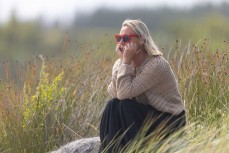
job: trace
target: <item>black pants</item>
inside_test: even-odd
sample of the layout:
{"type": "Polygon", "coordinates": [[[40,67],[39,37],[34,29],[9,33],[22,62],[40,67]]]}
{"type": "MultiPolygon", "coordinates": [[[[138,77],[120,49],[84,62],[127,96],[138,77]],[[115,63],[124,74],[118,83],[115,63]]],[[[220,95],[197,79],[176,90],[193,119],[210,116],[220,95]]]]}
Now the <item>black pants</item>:
{"type": "MultiPolygon", "coordinates": [[[[184,111],[180,114],[178,116],[174,116],[168,113],[164,113],[157,110],[149,105],[144,105],[139,103],[134,100],[129,99],[121,100],[114,98],[109,101],[103,113],[100,125],[100,136],[101,144],[100,151],[107,147],[113,141],[122,135],[123,136],[119,142],[119,147],[125,146],[127,144],[134,138],[147,119],[152,119],[152,123],[151,123],[146,135],[151,134],[157,129],[161,129],[161,131],[167,131],[166,137],[167,137],[174,132],[185,126],[186,121],[185,117],[185,113],[184,111]],[[163,124],[163,128],[159,127],[163,124]]],[[[113,152],[112,150],[115,145],[111,145],[108,152],[113,152]]],[[[158,133],[158,131],[154,133],[158,133]]]]}

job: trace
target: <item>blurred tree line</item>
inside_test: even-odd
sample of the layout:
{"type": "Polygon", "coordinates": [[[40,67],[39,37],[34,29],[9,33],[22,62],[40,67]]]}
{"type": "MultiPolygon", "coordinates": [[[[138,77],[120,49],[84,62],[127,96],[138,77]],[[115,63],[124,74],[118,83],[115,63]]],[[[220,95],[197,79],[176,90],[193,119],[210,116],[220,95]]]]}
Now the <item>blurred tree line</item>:
{"type": "Polygon", "coordinates": [[[63,43],[61,45],[60,42],[62,41],[63,37],[61,32],[62,30],[53,26],[51,27],[43,26],[41,22],[39,20],[33,21],[20,22],[17,18],[15,13],[13,12],[10,19],[7,23],[0,25],[0,57],[1,61],[4,60],[8,60],[23,61],[27,60],[32,57],[32,56],[41,54],[50,55],[55,49],[55,52],[60,52],[61,47],[63,43]]]}
{"type": "Polygon", "coordinates": [[[151,31],[154,38],[160,45],[166,45],[162,47],[167,47],[171,46],[171,41],[175,42],[174,39],[180,39],[184,42],[188,42],[190,41],[197,42],[205,38],[210,39],[214,46],[220,45],[223,41],[229,41],[229,3],[224,2],[218,6],[214,6],[210,4],[202,5],[198,5],[190,9],[175,9],[163,7],[154,9],[144,8],[135,8],[127,10],[121,11],[117,11],[104,8],[101,8],[91,15],[82,14],[81,17],[76,18],[74,22],[74,27],[85,27],[89,28],[96,27],[104,28],[108,27],[112,27],[119,30],[123,21],[128,18],[133,19],[140,19],[144,21],[147,25],[151,31]]]}
{"type": "Polygon", "coordinates": [[[80,17],[75,18],[74,25],[74,26],[85,27],[111,27],[115,28],[120,27],[120,23],[127,18],[139,18],[143,20],[152,30],[156,30],[164,27],[165,24],[169,24],[170,23],[175,21],[173,20],[186,19],[192,19],[198,21],[199,21],[207,16],[211,15],[213,13],[217,13],[225,17],[229,17],[229,3],[224,2],[219,6],[215,6],[211,4],[199,5],[196,6],[191,9],[173,8],[162,7],[158,8],[154,8],[150,9],[149,6],[145,8],[133,8],[119,11],[105,8],[101,8],[92,14],[83,14],[82,13],[80,17]]]}
{"type": "Polygon", "coordinates": [[[31,60],[40,54],[48,56],[52,56],[60,53],[63,45],[63,35],[62,29],[54,26],[49,27],[42,25],[42,22],[38,20],[22,22],[17,19],[16,15],[13,10],[10,20],[6,23],[0,25],[0,80],[2,79],[4,80],[10,76],[12,79],[18,77],[17,75],[26,68],[26,64],[31,60]]]}
{"type": "MultiPolygon", "coordinates": [[[[226,44],[229,40],[229,4],[225,2],[219,6],[207,5],[197,6],[191,9],[178,9],[166,8],[166,7],[150,9],[142,8],[134,8],[120,11],[105,8],[101,8],[92,14],[82,14],[75,17],[73,24],[67,27],[62,26],[56,22],[49,26],[45,25],[38,19],[34,21],[29,21],[23,22],[16,18],[16,14],[13,12],[10,20],[6,23],[0,25],[0,58],[1,62],[6,60],[13,61],[20,61],[24,62],[35,55],[43,54],[48,56],[59,55],[66,47],[66,40],[72,43],[71,50],[76,51],[84,45],[89,46],[97,43],[98,40],[103,41],[101,35],[106,35],[113,39],[113,34],[119,32],[122,23],[126,18],[137,19],[139,18],[147,24],[152,33],[153,38],[159,46],[161,48],[169,49],[178,39],[186,43],[191,42],[195,43],[206,38],[211,40],[213,47],[221,45],[222,43],[226,44]]],[[[115,42],[110,46],[114,48],[115,42]]],[[[105,39],[103,43],[107,43],[105,39]]]]}

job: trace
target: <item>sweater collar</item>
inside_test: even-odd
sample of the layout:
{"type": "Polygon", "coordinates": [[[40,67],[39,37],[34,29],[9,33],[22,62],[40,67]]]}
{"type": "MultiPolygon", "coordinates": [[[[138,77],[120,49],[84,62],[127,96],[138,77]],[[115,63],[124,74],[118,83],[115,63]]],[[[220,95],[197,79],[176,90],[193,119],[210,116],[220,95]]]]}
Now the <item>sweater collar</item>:
{"type": "Polygon", "coordinates": [[[148,54],[145,58],[145,59],[140,66],[136,67],[135,70],[138,74],[139,73],[141,69],[153,56],[149,55],[148,54]]]}

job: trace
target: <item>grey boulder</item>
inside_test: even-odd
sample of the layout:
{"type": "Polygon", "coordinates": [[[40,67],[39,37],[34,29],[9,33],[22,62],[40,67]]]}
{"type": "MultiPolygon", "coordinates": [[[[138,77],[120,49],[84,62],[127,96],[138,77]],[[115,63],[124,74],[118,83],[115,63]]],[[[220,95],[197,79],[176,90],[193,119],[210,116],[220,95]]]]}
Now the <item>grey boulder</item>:
{"type": "Polygon", "coordinates": [[[77,140],[65,145],[59,149],[55,151],[51,152],[52,153],[98,153],[99,149],[100,142],[100,138],[98,137],[94,137],[92,138],[85,138],[77,140]]]}

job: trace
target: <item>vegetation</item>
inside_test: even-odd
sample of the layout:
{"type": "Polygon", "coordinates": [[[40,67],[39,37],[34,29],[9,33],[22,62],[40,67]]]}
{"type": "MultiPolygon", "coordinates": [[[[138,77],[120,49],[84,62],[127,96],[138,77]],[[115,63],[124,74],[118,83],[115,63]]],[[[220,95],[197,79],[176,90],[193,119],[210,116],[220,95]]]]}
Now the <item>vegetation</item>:
{"type": "MultiPolygon", "coordinates": [[[[76,56],[69,56],[62,58],[52,58],[46,61],[42,58],[36,57],[34,61],[27,64],[26,68],[23,72],[22,82],[25,82],[21,86],[14,80],[4,80],[1,82],[0,113],[1,117],[0,136],[0,145],[1,151],[16,152],[46,152],[77,138],[97,136],[100,117],[104,106],[109,97],[106,91],[107,84],[110,78],[110,68],[116,58],[113,52],[107,52],[108,48],[102,46],[98,49],[87,48],[80,50],[82,52],[76,56]]],[[[188,146],[179,150],[182,152],[191,152],[195,149],[200,151],[204,150],[213,149],[217,152],[224,152],[229,151],[227,147],[229,130],[228,123],[229,116],[228,111],[229,107],[228,78],[229,69],[228,60],[228,52],[226,48],[215,51],[209,49],[208,39],[197,45],[190,45],[182,49],[179,40],[174,51],[166,55],[174,70],[178,77],[181,92],[184,99],[188,117],[187,138],[188,146]],[[213,145],[216,140],[220,140],[217,145],[213,145]]],[[[169,144],[166,148],[171,149],[169,144]]]]}
{"type": "MultiPolygon", "coordinates": [[[[117,58],[114,51],[115,43],[112,37],[116,29],[98,28],[84,29],[70,28],[71,33],[65,35],[63,28],[48,28],[33,22],[22,23],[13,18],[10,22],[0,26],[0,52],[1,56],[0,77],[0,152],[25,153],[47,152],[56,149],[60,146],[73,140],[85,137],[98,136],[98,130],[102,111],[109,97],[106,90],[110,79],[112,65],[117,58]]],[[[136,140],[125,152],[176,152],[214,152],[219,153],[228,152],[229,128],[229,87],[228,36],[228,22],[222,14],[214,13],[215,18],[212,22],[212,15],[206,15],[203,20],[187,19],[171,22],[162,29],[158,29],[158,33],[153,32],[153,36],[171,65],[178,79],[180,90],[186,106],[188,124],[185,130],[187,134],[182,140],[176,138],[176,134],[159,147],[154,140],[145,143],[136,140]],[[198,27],[204,27],[204,32],[198,27]],[[194,27],[191,23],[196,23],[194,27]]]]}

